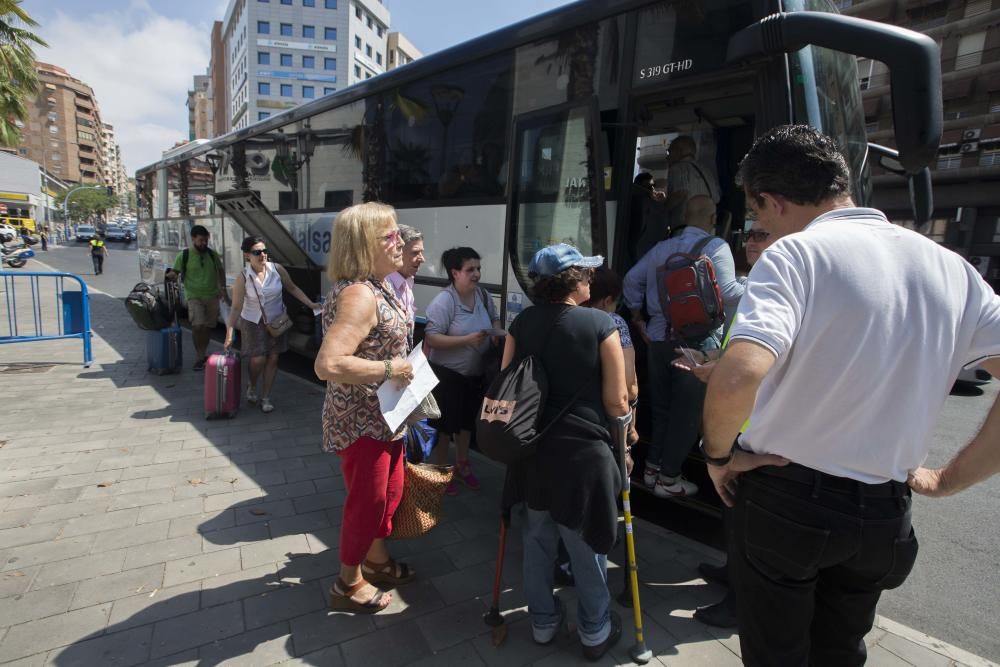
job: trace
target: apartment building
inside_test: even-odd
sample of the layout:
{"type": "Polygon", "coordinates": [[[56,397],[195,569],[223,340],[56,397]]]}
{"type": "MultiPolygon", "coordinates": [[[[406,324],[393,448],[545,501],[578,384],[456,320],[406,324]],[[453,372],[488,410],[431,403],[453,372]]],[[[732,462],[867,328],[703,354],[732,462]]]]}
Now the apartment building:
{"type": "Polygon", "coordinates": [[[386,51],[390,14],[381,0],[231,0],[226,12],[222,32],[226,66],[227,130],[243,128],[287,109],[386,71],[386,51]]]}
{"type": "Polygon", "coordinates": [[[230,128],[229,123],[230,117],[228,111],[227,64],[224,37],[224,26],[222,21],[214,21],[211,35],[211,54],[208,68],[209,84],[207,94],[211,108],[211,138],[226,134],[230,128]]]}
{"type": "Polygon", "coordinates": [[[112,187],[119,200],[119,205],[113,213],[118,214],[123,213],[128,200],[127,196],[128,186],[128,177],[122,157],[121,147],[117,142],[113,125],[106,123],[102,123],[103,153],[103,170],[105,177],[104,183],[112,187]]]}
{"type": "Polygon", "coordinates": [[[387,69],[390,70],[405,65],[424,55],[400,32],[391,32],[388,34],[386,58],[387,69]]]}
{"type": "Polygon", "coordinates": [[[213,112],[212,103],[209,97],[209,91],[211,80],[210,75],[194,75],[192,89],[188,91],[187,97],[189,140],[213,138],[212,117],[213,112]]]}
{"type": "Polygon", "coordinates": [[[29,119],[21,128],[22,138],[17,150],[18,155],[37,162],[58,179],[71,184],[100,184],[106,182],[103,128],[98,104],[92,88],[60,67],[46,63],[36,62],[39,84],[35,99],[28,103],[29,119]]]}
{"type": "MultiPolygon", "coordinates": [[[[933,220],[920,231],[965,255],[1000,292],[1000,0],[836,0],[843,13],[901,26],[924,33],[935,40],[941,48],[944,128],[938,159],[932,170],[935,211],[933,220]]],[[[882,62],[860,59],[859,72],[868,138],[871,142],[892,145],[892,114],[888,70],[882,62]]],[[[908,184],[904,179],[875,168],[874,173],[874,202],[896,221],[910,225],[908,184]]]]}
{"type": "Polygon", "coordinates": [[[121,150],[120,146],[117,142],[113,125],[106,123],[102,123],[103,149],[103,169],[105,176],[105,183],[113,187],[116,192],[120,192],[123,185],[121,176],[124,168],[122,163],[121,150]]]}

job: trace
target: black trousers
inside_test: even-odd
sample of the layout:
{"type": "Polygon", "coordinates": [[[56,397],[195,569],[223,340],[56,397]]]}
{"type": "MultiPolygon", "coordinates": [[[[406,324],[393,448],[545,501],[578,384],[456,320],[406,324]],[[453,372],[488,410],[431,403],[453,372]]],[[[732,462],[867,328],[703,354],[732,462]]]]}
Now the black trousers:
{"type": "Polygon", "coordinates": [[[101,274],[103,269],[104,254],[92,254],[92,258],[95,274],[101,274]]]}
{"type": "Polygon", "coordinates": [[[741,476],[728,547],[731,584],[736,591],[741,647],[745,666],[826,666],[848,667],[865,664],[867,654],[864,636],[870,631],[881,592],[901,585],[913,567],[919,546],[911,526],[911,500],[909,487],[899,482],[869,485],[791,464],[786,467],[763,467],[741,476]]]}

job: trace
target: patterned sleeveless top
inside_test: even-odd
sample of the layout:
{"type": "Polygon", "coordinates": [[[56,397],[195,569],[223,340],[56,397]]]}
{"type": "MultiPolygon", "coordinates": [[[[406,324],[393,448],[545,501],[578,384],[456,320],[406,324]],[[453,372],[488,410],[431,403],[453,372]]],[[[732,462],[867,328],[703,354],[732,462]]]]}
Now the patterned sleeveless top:
{"type": "MultiPolygon", "coordinates": [[[[328,380],[322,416],[323,426],[323,449],[328,452],[342,451],[364,435],[385,442],[397,440],[403,437],[405,424],[395,434],[391,431],[382,417],[376,392],[382,381],[365,384],[342,384],[328,380]]],[[[373,279],[366,281],[339,281],[331,290],[325,303],[322,319],[323,334],[329,330],[336,316],[337,298],[339,293],[352,284],[363,284],[370,288],[375,296],[378,321],[358,347],[353,355],[363,359],[379,361],[407,356],[408,319],[405,309],[391,289],[373,279]]]]}

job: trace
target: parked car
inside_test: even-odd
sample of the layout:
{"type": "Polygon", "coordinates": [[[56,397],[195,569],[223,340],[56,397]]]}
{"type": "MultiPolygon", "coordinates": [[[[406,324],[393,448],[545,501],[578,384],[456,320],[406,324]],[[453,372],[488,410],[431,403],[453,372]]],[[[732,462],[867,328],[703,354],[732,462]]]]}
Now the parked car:
{"type": "Polygon", "coordinates": [[[89,241],[97,237],[97,232],[95,227],[91,225],[79,225],[76,230],[75,240],[79,242],[89,241]]]}
{"type": "Polygon", "coordinates": [[[0,243],[6,243],[14,240],[18,235],[18,230],[12,226],[7,224],[0,224],[0,243]]]}
{"type": "Polygon", "coordinates": [[[123,241],[127,242],[129,240],[125,230],[123,227],[116,225],[107,225],[105,229],[105,240],[109,242],[114,241],[123,241]]]}

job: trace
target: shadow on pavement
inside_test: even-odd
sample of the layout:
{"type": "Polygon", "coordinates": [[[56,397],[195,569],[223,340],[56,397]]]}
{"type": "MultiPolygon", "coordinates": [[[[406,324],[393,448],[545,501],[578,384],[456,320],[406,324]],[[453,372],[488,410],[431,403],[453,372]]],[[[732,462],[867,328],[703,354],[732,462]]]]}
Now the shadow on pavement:
{"type": "MultiPolygon", "coordinates": [[[[95,293],[91,298],[94,327],[122,359],[79,374],[84,379],[111,380],[116,388],[134,388],[142,399],[123,407],[132,419],[142,420],[129,454],[168,451],[181,465],[168,471],[150,470],[150,487],[174,489],[170,503],[178,505],[201,498],[200,511],[177,515],[177,539],[201,536],[201,549],[165,556],[164,588],[116,601],[106,630],[49,654],[56,665],[133,664],[152,659],[159,665],[214,665],[243,655],[248,664],[271,664],[296,656],[302,664],[317,665],[366,662],[370,651],[383,657],[374,664],[410,664],[467,639],[483,651],[493,651],[482,616],[490,604],[502,469],[484,465],[478,469],[484,489],[446,500],[440,525],[421,539],[392,542],[393,556],[406,559],[419,574],[418,581],[396,589],[391,607],[375,617],[328,612],[327,592],[340,568],[337,549],[345,491],[337,458],[320,451],[321,389],[280,374],[276,382],[275,412],[268,415],[244,408],[234,420],[206,420],[202,411],[202,375],[185,368],[181,374],[158,377],[145,371],[145,333],[131,324],[122,301],[95,293]],[[143,441],[167,423],[171,440],[143,441]],[[184,453],[209,448],[202,459],[184,453]],[[389,626],[397,628],[392,634],[370,634],[389,626]],[[178,434],[178,423],[190,425],[178,434]]],[[[649,623],[646,640],[658,655],[675,654],[678,643],[709,638],[705,626],[672,612],[721,599],[721,589],[701,584],[692,564],[673,560],[678,550],[663,538],[643,535],[637,541],[643,576],[643,604],[664,628],[649,623]]],[[[508,537],[502,606],[512,633],[507,642],[531,648],[521,581],[520,530],[514,527],[508,537]]],[[[626,632],[614,655],[627,662],[631,612],[612,603],[625,620],[626,632]]],[[[624,568],[619,566],[609,575],[613,597],[622,589],[624,568]]],[[[579,646],[571,636],[556,643],[578,656],[579,646]]],[[[569,606],[575,602],[572,588],[559,592],[569,606]]],[[[191,336],[185,332],[183,344],[190,365],[191,336]]],[[[621,548],[616,549],[611,560],[622,564],[621,548]]]]}

